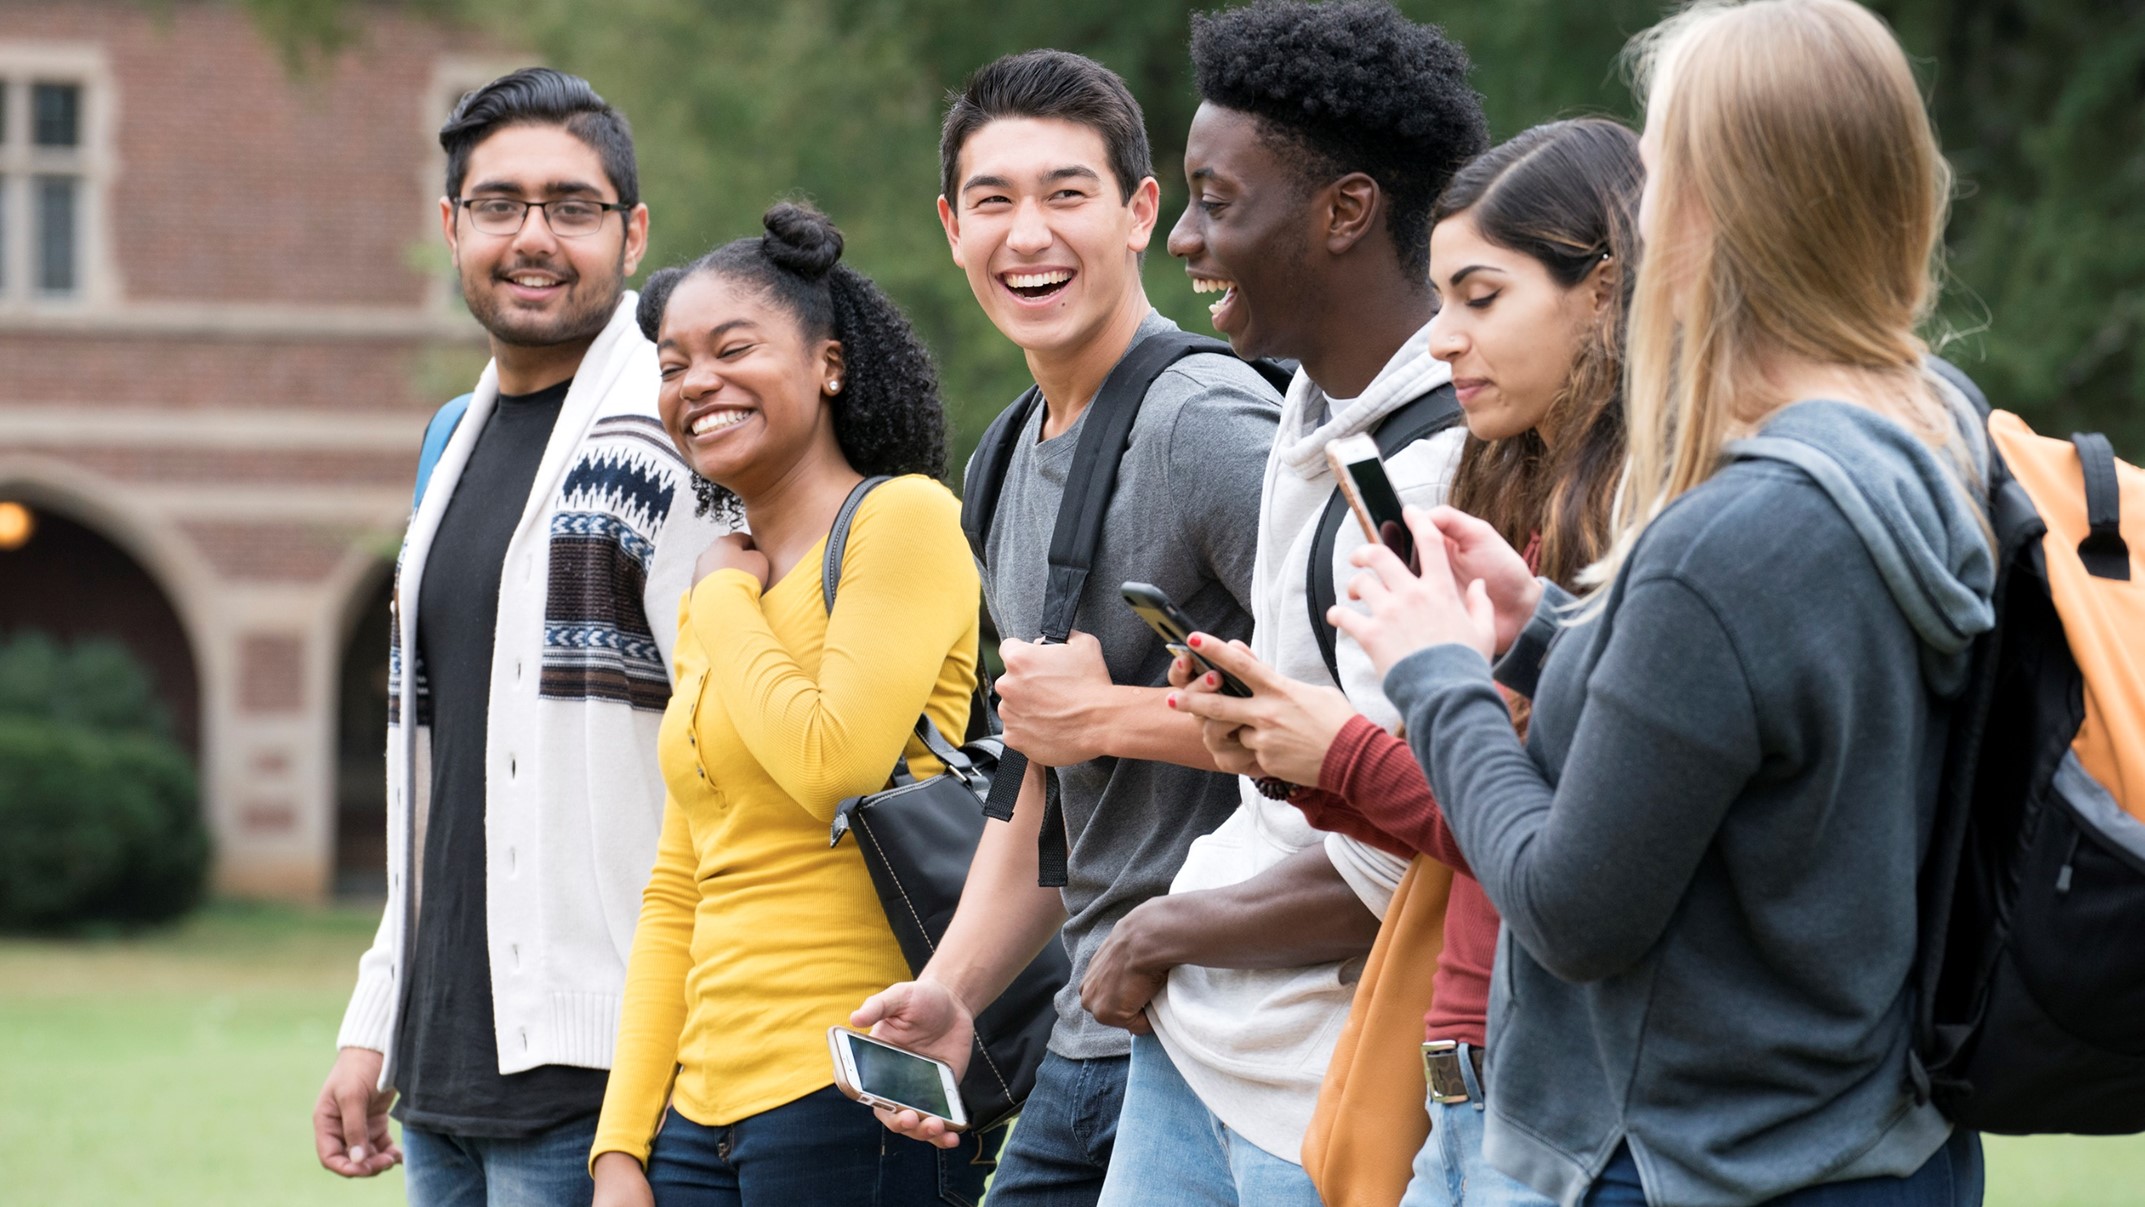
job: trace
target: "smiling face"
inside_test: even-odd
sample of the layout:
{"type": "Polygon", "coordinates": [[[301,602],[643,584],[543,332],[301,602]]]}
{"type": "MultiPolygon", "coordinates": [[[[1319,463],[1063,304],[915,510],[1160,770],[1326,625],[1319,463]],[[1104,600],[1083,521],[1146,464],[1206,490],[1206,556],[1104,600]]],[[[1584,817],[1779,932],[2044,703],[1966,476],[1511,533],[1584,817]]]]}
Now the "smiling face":
{"type": "MultiPolygon", "coordinates": [[[[515,235],[487,235],[475,230],[467,213],[451,199],[442,199],[442,222],[466,303],[479,322],[501,343],[525,347],[547,347],[592,339],[607,324],[618,304],[626,277],[634,271],[645,249],[647,216],[645,206],[623,215],[610,214],[595,233],[571,238],[557,237],[544,214],[531,210],[515,235]]],[[[612,204],[619,200],[596,151],[560,125],[515,125],[498,130],[472,148],[462,190],[463,198],[502,197],[536,202],[578,197],[612,204]]]]}
{"type": "Polygon", "coordinates": [[[1145,307],[1137,256],[1147,247],[1156,217],[1157,187],[1151,177],[1138,183],[1130,200],[1124,200],[1100,131],[1061,119],[1000,118],[970,133],[958,156],[958,197],[939,199],[939,210],[955,263],[963,268],[981,307],[1003,334],[1033,355],[1067,354],[1088,346],[1129,306],[1145,307]]]}
{"type": "MultiPolygon", "coordinates": [[[[1470,432],[1482,440],[1505,439],[1541,427],[1570,377],[1580,349],[1609,297],[1600,270],[1570,288],[1559,285],[1541,260],[1484,239],[1468,211],[1439,222],[1430,236],[1430,278],[1443,303],[1429,328],[1429,351],[1451,366],[1455,390],[1470,432]]],[[[1553,433],[1542,430],[1544,442],[1553,442],[1553,433]]]]}
{"type": "Polygon", "coordinates": [[[697,473],[749,501],[796,468],[810,455],[836,445],[831,408],[824,401],[837,388],[843,372],[840,345],[831,339],[808,339],[794,316],[753,287],[704,271],[679,282],[669,296],[658,333],[659,414],[671,438],[697,473]]]}
{"type": "Polygon", "coordinates": [[[1307,259],[1320,229],[1321,212],[1295,170],[1276,153],[1254,115],[1204,102],[1195,115],[1186,141],[1185,166],[1189,190],[1188,205],[1169,236],[1168,251],[1184,261],[1196,293],[1220,295],[1209,306],[1214,328],[1228,339],[1238,355],[1302,357],[1306,314],[1319,303],[1308,285],[1307,259]]]}

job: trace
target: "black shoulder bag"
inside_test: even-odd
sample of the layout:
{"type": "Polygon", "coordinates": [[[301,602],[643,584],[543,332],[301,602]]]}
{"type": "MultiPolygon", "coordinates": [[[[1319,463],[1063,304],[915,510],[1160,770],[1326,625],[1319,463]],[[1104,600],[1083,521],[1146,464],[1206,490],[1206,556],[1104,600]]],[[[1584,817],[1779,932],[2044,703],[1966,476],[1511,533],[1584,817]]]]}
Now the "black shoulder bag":
{"type": "MultiPolygon", "coordinates": [[[[1001,760],[1002,743],[994,733],[956,749],[925,715],[917,720],[913,735],[946,768],[942,774],[918,781],[910,772],[905,754],[898,760],[886,789],[842,801],[832,824],[830,847],[852,831],[890,926],[913,974],[921,971],[932,956],[957,907],[985,822],[983,807],[1001,760]]],[[[1053,998],[1070,977],[1070,962],[1062,943],[1054,940],[975,1021],[975,1046],[959,1089],[974,1129],[987,1129],[1015,1115],[1031,1091],[1056,1018],[1053,998]]],[[[875,477],[861,482],[844,502],[828,535],[823,566],[823,600],[831,617],[849,531],[865,495],[887,478],[875,477]]],[[[980,678],[975,707],[988,710],[988,690],[980,678]]]]}

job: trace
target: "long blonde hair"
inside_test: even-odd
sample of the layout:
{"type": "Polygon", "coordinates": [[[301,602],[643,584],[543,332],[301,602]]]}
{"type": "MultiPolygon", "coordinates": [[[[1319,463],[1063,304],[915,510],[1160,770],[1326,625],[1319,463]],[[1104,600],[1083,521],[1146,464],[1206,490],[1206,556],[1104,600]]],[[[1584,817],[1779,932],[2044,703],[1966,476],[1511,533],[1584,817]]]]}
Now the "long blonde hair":
{"type": "Polygon", "coordinates": [[[1868,384],[1865,401],[1939,446],[1953,444],[1950,413],[1919,376],[1926,346],[1916,333],[1936,299],[1936,263],[1952,182],[1905,54],[1882,21],[1850,0],[1756,0],[1696,4],[1636,38],[1629,51],[1654,138],[1646,248],[1637,272],[1626,355],[1629,462],[1617,505],[1616,540],[1584,580],[1596,588],[1611,582],[1644,527],[1670,502],[1717,472],[1723,446],[1787,401],[1763,376],[1766,365],[1795,359],[1833,366],[1868,384]]]}

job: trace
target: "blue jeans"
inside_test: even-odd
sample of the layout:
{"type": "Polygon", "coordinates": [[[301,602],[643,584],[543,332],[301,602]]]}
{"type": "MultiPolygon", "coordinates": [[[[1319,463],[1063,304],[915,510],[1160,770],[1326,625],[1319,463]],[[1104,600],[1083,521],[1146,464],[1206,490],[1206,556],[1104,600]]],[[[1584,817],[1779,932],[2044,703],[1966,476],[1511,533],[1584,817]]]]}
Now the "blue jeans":
{"type": "Polygon", "coordinates": [[[523,1139],[495,1139],[458,1136],[405,1125],[402,1129],[406,1194],[412,1207],[588,1207],[594,1191],[587,1167],[598,1118],[593,1115],[523,1139]]]}
{"type": "MultiPolygon", "coordinates": [[[[1873,1177],[1807,1187],[1769,1201],[1768,1207],[1979,1207],[1985,1182],[1979,1133],[1960,1129],[1914,1174],[1904,1177],[1873,1177]]],[[[1647,1207],[1636,1164],[1627,1145],[1620,1147],[1589,1190],[1581,1207],[1647,1207]]]]}
{"type": "Polygon", "coordinates": [[[1145,1035],[1134,1037],[1117,1145],[1100,1198],[1100,1207],[1130,1207],[1165,1202],[1175,1207],[1319,1207],[1320,1197],[1300,1163],[1266,1152],[1229,1128],[1212,1113],[1184,1079],[1157,1038],[1145,1035]]]}
{"type": "Polygon", "coordinates": [[[999,1159],[999,1171],[990,1188],[989,1207],[1095,1207],[1110,1163],[1127,1077],[1127,1057],[1102,1057],[1077,1060],[1047,1052],[1037,1073],[1037,1082],[999,1159]]]}
{"type": "Polygon", "coordinates": [[[964,1135],[958,1148],[944,1150],[888,1132],[871,1110],[829,1087],[726,1126],[702,1126],[668,1109],[646,1165],[656,1207],[938,1207],[972,1207],[980,1201],[1002,1131],[964,1135]]]}
{"type": "Polygon", "coordinates": [[[1414,1160],[1412,1177],[1399,1207],[1550,1207],[1550,1200],[1493,1167],[1481,1156],[1484,1127],[1484,1091],[1463,1043],[1459,1063],[1462,1079],[1472,1101],[1448,1105],[1425,1099],[1433,1129],[1414,1160]]]}

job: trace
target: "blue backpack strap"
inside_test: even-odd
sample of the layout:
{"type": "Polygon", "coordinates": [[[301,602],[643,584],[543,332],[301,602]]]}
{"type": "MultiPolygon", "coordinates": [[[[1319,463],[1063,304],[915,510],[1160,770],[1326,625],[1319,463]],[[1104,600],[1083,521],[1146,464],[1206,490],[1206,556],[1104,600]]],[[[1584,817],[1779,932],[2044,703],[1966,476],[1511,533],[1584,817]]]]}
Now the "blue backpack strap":
{"type": "Polygon", "coordinates": [[[421,503],[430,477],[473,397],[470,392],[447,401],[428,422],[422,442],[413,496],[412,508],[413,513],[421,503]]]}

